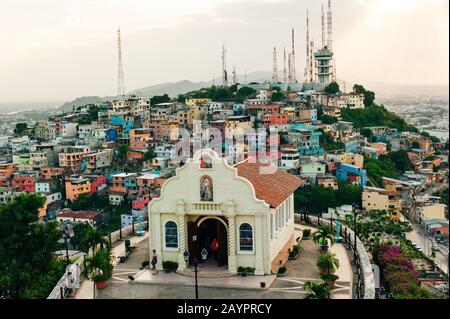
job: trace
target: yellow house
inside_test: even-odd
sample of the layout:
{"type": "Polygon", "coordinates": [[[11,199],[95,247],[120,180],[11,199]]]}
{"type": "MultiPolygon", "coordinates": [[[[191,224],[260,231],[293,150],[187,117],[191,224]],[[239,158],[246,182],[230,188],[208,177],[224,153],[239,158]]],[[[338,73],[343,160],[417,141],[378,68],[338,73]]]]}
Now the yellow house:
{"type": "Polygon", "coordinates": [[[185,104],[189,106],[197,106],[204,103],[209,102],[212,100],[208,98],[188,98],[187,100],[186,98],[185,104]]]}

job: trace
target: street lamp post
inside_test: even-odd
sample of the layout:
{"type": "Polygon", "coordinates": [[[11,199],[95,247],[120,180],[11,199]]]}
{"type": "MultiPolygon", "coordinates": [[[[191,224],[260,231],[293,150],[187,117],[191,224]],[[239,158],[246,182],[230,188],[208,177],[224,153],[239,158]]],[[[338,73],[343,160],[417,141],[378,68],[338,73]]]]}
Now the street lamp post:
{"type": "Polygon", "coordinates": [[[356,243],[357,237],[357,212],[358,206],[355,202],[352,206],[353,206],[353,214],[354,232],[354,260],[356,263],[357,253],[357,241],[356,243]]]}
{"type": "Polygon", "coordinates": [[[184,259],[186,263],[186,267],[190,266],[189,265],[189,261],[190,253],[186,250],[183,254],[184,259]]]}
{"type": "Polygon", "coordinates": [[[66,254],[66,261],[68,265],[69,263],[69,259],[68,246],[67,235],[64,235],[65,244],[66,254]]]}
{"type": "Polygon", "coordinates": [[[198,262],[196,258],[194,258],[193,262],[195,277],[195,299],[198,299],[198,280],[197,276],[198,270],[198,262]]]}

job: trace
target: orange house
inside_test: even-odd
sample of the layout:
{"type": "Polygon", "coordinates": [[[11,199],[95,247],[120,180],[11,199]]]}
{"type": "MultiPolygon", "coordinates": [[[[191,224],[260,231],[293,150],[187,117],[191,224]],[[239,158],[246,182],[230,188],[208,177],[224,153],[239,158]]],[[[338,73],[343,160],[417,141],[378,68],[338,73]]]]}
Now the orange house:
{"type": "Polygon", "coordinates": [[[40,178],[45,180],[49,180],[53,178],[55,178],[63,174],[65,169],[61,167],[44,167],[40,168],[40,178]]]}
{"type": "Polygon", "coordinates": [[[91,183],[89,179],[85,178],[70,178],[65,184],[66,195],[66,199],[72,201],[72,202],[79,198],[80,195],[84,194],[89,195],[89,194],[91,190],[91,183]]]}
{"type": "Polygon", "coordinates": [[[153,134],[149,128],[136,128],[138,129],[134,129],[130,130],[130,149],[147,149],[149,146],[149,141],[152,136],[153,138],[153,134]]]}
{"type": "Polygon", "coordinates": [[[15,164],[10,163],[8,164],[0,164],[0,178],[9,179],[17,170],[17,165],[15,164]]]}
{"type": "Polygon", "coordinates": [[[131,161],[132,160],[143,160],[145,155],[146,150],[131,150],[127,151],[127,160],[131,161]]]}

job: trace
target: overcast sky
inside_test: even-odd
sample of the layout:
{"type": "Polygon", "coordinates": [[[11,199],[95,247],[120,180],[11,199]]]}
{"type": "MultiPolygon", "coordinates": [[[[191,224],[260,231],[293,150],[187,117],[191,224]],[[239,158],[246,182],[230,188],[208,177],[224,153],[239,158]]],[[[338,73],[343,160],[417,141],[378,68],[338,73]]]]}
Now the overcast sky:
{"type": "MultiPolygon", "coordinates": [[[[305,14],[309,8],[311,34],[316,43],[320,43],[320,7],[326,0],[126,0],[1,0],[0,5],[0,37],[2,41],[0,53],[0,102],[69,100],[82,95],[112,95],[116,93],[117,79],[116,31],[119,24],[122,33],[125,86],[129,90],[160,83],[188,79],[194,81],[208,80],[221,74],[221,42],[227,45],[229,73],[234,64],[238,74],[271,69],[273,47],[277,46],[280,53],[278,65],[282,68],[281,48],[290,46],[290,28],[295,27],[297,77],[302,78],[305,60],[305,14]]],[[[448,84],[449,30],[448,0],[333,0],[334,47],[338,79],[349,81],[372,81],[403,84],[448,84]]]]}

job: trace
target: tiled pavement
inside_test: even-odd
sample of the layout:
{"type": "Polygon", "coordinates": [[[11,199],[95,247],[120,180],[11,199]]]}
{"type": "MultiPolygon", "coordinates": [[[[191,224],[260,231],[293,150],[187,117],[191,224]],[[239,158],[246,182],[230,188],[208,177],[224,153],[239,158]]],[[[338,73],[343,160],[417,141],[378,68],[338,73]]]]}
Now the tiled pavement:
{"type": "MultiPolygon", "coordinates": [[[[300,241],[303,249],[297,260],[287,261],[288,272],[285,277],[267,278],[266,282],[274,281],[268,289],[260,289],[259,282],[264,278],[259,276],[216,278],[199,278],[199,292],[200,298],[212,299],[217,298],[229,299],[227,298],[246,299],[258,298],[265,299],[298,299],[304,298],[305,292],[303,288],[305,282],[312,280],[321,280],[316,264],[320,251],[311,239],[300,241]],[[225,281],[232,287],[223,288],[225,281]]],[[[143,240],[131,254],[125,263],[118,263],[114,269],[113,276],[108,282],[108,288],[96,291],[96,298],[102,299],[117,298],[142,298],[146,299],[161,298],[189,299],[194,297],[194,278],[173,273],[168,274],[161,272],[157,275],[152,276],[149,270],[140,270],[141,262],[149,259],[148,240],[143,240]],[[152,283],[141,284],[136,282],[140,279],[152,280],[152,283]],[[130,284],[128,278],[131,274],[136,280],[135,284],[130,284]]],[[[334,299],[351,299],[351,282],[352,278],[351,267],[345,248],[342,244],[335,244],[329,249],[336,254],[340,261],[340,266],[336,274],[341,278],[337,281],[333,295],[334,299]]]]}

